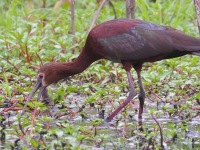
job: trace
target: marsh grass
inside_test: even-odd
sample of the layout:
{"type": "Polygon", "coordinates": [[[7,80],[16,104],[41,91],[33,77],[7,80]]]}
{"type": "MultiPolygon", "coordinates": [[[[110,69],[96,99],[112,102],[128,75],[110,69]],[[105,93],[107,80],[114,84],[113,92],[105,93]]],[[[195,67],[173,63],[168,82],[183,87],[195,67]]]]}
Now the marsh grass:
{"type": "MultiPolygon", "coordinates": [[[[147,97],[145,105],[144,122],[144,131],[140,132],[135,116],[137,115],[138,101],[137,97],[123,112],[119,114],[111,125],[101,124],[102,120],[101,118],[107,115],[124,100],[128,91],[127,80],[125,72],[120,65],[105,60],[97,61],[81,74],[75,76],[51,86],[49,89],[50,96],[56,105],[54,110],[55,116],[48,115],[48,108],[41,103],[34,100],[29,104],[30,110],[27,110],[27,117],[19,116],[19,111],[9,111],[5,113],[1,113],[1,125],[0,132],[2,147],[10,148],[11,145],[14,148],[20,147],[24,149],[89,149],[93,148],[100,149],[145,149],[149,148],[156,149],[160,149],[159,139],[160,140],[158,128],[153,120],[151,119],[149,110],[156,115],[163,129],[164,142],[171,149],[200,149],[200,141],[199,106],[196,101],[200,99],[200,61],[199,57],[193,56],[185,56],[183,57],[144,65],[142,73],[144,85],[146,91],[147,97]],[[27,134],[23,135],[18,126],[20,117],[23,121],[22,127],[27,134]],[[32,123],[32,114],[35,107],[41,112],[35,116],[34,123],[32,123]],[[3,138],[5,133],[6,139],[3,138]]],[[[0,76],[0,102],[2,109],[14,105],[19,108],[23,108],[23,102],[27,97],[31,90],[35,82],[37,70],[42,64],[52,61],[71,61],[77,57],[83,45],[94,14],[98,7],[96,1],[90,0],[86,0],[76,1],[75,10],[75,24],[76,34],[72,35],[70,29],[71,29],[69,4],[64,4],[61,8],[55,9],[53,8],[57,0],[46,0],[46,8],[41,8],[41,2],[35,0],[33,4],[34,8],[31,9],[29,3],[24,1],[12,0],[6,1],[4,0],[0,2],[0,76]]],[[[166,1],[160,0],[153,2],[149,0],[137,0],[135,14],[136,18],[145,20],[164,25],[168,25],[177,28],[190,35],[198,37],[199,35],[197,28],[196,17],[192,0],[170,0],[166,1]]],[[[114,14],[109,5],[105,5],[96,23],[100,23],[107,20],[114,19],[114,14]]],[[[123,0],[113,1],[117,14],[118,18],[125,18],[125,5],[123,0]]],[[[136,73],[132,71],[133,77],[136,78],[136,73]]]]}

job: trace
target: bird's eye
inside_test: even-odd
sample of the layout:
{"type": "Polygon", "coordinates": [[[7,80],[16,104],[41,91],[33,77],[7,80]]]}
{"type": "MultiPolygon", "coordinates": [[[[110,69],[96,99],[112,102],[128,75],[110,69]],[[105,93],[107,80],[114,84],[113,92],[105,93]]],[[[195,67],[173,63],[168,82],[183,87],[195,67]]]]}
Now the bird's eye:
{"type": "Polygon", "coordinates": [[[38,76],[39,78],[43,78],[44,75],[43,74],[39,74],[38,76]]]}

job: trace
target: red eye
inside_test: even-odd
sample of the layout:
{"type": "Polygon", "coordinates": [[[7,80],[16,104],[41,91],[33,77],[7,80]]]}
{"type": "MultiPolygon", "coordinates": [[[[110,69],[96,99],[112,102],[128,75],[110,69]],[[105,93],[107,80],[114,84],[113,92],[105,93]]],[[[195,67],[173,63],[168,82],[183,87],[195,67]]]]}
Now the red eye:
{"type": "Polygon", "coordinates": [[[44,75],[43,74],[39,74],[38,76],[39,78],[43,78],[44,75]]]}

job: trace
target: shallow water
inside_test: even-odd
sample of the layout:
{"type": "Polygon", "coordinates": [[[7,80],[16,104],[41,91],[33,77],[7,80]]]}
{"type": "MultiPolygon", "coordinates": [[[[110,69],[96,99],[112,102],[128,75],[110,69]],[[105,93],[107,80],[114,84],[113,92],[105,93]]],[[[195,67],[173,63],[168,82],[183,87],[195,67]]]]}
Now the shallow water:
{"type": "MultiPolygon", "coordinates": [[[[82,140],[81,147],[82,148],[98,150],[113,149],[121,149],[125,150],[132,149],[139,149],[147,147],[149,138],[151,138],[155,145],[159,145],[160,137],[158,130],[159,130],[158,126],[152,118],[149,111],[150,109],[157,110],[156,102],[150,102],[147,100],[143,115],[143,132],[139,131],[138,121],[137,118],[137,113],[133,110],[137,110],[138,104],[137,100],[134,100],[134,103],[129,105],[126,109],[126,111],[129,115],[124,118],[121,112],[109,123],[103,121],[102,123],[96,126],[96,139],[92,140],[82,140]],[[101,140],[102,137],[103,141],[99,144],[93,142],[97,142],[101,140]]],[[[159,109],[159,115],[157,115],[157,120],[161,126],[163,134],[165,149],[200,149],[200,115],[186,120],[180,117],[182,115],[175,115],[171,116],[167,113],[159,109]],[[171,134],[176,134],[177,136],[174,142],[169,142],[171,139],[171,134]],[[184,129],[184,125],[186,126],[184,129]]],[[[94,134],[94,127],[90,122],[98,118],[100,120],[98,111],[97,106],[92,107],[88,105],[85,105],[82,111],[71,117],[67,116],[64,116],[56,120],[54,120],[54,124],[51,125],[55,127],[58,122],[67,121],[68,124],[77,127],[82,127],[87,130],[94,134]],[[81,113],[85,114],[86,118],[84,118],[80,115],[81,113]]],[[[10,145],[14,145],[14,143],[19,137],[12,133],[15,133],[14,128],[16,131],[17,120],[15,112],[10,112],[10,116],[3,122],[4,125],[10,122],[15,122],[9,126],[7,124],[4,131],[6,134],[6,139],[5,143],[1,143],[0,148],[3,149],[11,149],[10,145]]],[[[77,102],[79,106],[84,105],[85,98],[76,94],[72,94],[67,97],[68,101],[67,105],[69,106],[72,111],[77,111],[77,102]]],[[[105,118],[112,107],[109,104],[105,106],[105,118]]],[[[64,135],[61,136],[70,140],[77,140],[73,137],[70,138],[64,135]]],[[[60,109],[55,106],[54,113],[59,113],[60,109]]],[[[27,142],[19,141],[20,145],[26,146],[27,142]]],[[[46,141],[47,143],[51,143],[51,141],[46,141]]],[[[152,146],[148,148],[153,149],[152,146]]],[[[36,134],[35,138],[38,136],[36,134]]]]}

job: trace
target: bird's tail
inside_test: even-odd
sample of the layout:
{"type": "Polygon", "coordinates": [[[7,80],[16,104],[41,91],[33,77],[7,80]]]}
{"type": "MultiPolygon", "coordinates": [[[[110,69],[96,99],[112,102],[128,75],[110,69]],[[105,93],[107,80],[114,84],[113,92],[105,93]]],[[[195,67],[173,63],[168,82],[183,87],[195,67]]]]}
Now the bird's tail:
{"type": "Polygon", "coordinates": [[[200,56],[200,39],[195,38],[187,35],[179,31],[175,32],[171,32],[169,33],[171,38],[172,38],[173,44],[173,45],[177,50],[181,51],[188,52],[188,54],[192,54],[195,55],[200,56]]]}

